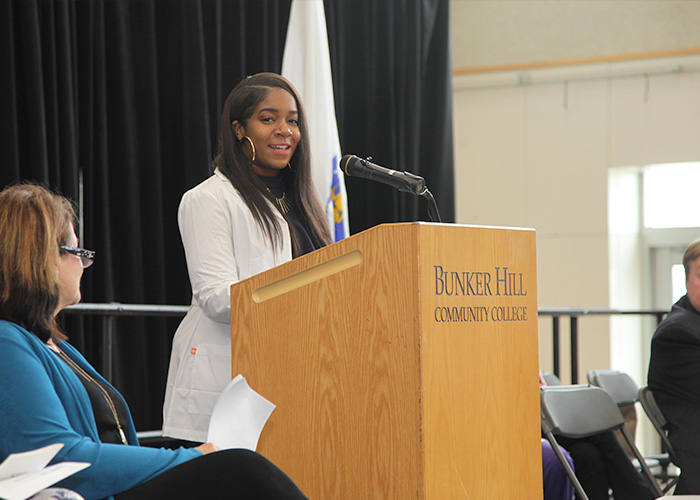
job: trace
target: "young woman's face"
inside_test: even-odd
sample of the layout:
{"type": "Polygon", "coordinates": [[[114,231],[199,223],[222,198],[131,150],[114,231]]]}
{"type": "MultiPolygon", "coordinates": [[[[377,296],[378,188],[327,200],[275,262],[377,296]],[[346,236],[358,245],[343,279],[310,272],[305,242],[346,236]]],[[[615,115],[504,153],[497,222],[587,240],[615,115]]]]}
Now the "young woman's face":
{"type": "MultiPolygon", "coordinates": [[[[266,97],[257,107],[250,118],[245,129],[237,120],[232,123],[237,137],[249,136],[255,147],[255,158],[251,167],[256,174],[271,177],[277,176],[289,163],[301,138],[298,120],[299,114],[294,97],[285,90],[278,88],[273,88],[268,93],[266,97]]],[[[243,144],[245,147],[248,139],[243,139],[243,144]]]]}
{"type": "MultiPolygon", "coordinates": [[[[59,256],[58,271],[59,287],[60,293],[57,311],[61,310],[67,306],[75,304],[79,302],[81,298],[80,284],[83,271],[83,267],[81,257],[72,254],[62,253],[59,256]]],[[[71,228],[68,246],[77,247],[79,242],[72,227],[71,228]]]]}

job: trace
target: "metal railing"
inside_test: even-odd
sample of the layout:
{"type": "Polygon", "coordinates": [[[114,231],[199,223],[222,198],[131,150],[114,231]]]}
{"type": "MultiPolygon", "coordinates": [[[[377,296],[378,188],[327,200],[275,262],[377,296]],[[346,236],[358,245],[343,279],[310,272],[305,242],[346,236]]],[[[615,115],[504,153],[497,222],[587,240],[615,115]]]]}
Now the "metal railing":
{"type": "MultiPolygon", "coordinates": [[[[70,314],[97,315],[103,316],[103,326],[105,334],[105,344],[102,351],[103,373],[109,381],[112,376],[112,361],[114,334],[114,321],[116,317],[129,316],[181,317],[186,314],[189,306],[163,305],[152,305],[109,303],[104,304],[94,303],[82,303],[65,308],[64,312],[70,314]]],[[[572,385],[578,383],[578,345],[579,319],[584,316],[599,316],[630,315],[655,317],[658,325],[668,312],[667,310],[624,310],[597,308],[538,308],[538,317],[547,316],[552,318],[553,360],[553,372],[559,377],[561,369],[560,356],[561,345],[560,340],[560,327],[561,319],[568,317],[570,325],[570,345],[571,379],[572,385]]]]}
{"type": "Polygon", "coordinates": [[[656,318],[656,324],[658,325],[669,311],[667,310],[624,310],[597,308],[538,308],[538,316],[547,316],[551,317],[553,322],[552,328],[553,374],[560,376],[561,367],[560,364],[560,319],[563,317],[568,317],[570,322],[570,352],[571,374],[571,384],[578,384],[578,344],[579,318],[583,316],[606,316],[623,315],[652,316],[656,318]]]}
{"type": "Polygon", "coordinates": [[[102,375],[109,381],[113,381],[113,351],[115,330],[114,325],[116,317],[133,316],[148,317],[183,317],[188,310],[188,306],[131,304],[113,303],[80,303],[75,305],[64,308],[61,312],[69,314],[98,315],[103,317],[102,322],[105,342],[102,348],[102,375]]]}

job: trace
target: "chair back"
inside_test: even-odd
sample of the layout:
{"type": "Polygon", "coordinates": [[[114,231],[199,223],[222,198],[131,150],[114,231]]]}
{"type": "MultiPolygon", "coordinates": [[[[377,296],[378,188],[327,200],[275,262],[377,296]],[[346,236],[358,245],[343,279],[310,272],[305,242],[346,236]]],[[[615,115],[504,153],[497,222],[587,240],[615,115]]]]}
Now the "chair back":
{"type": "Polygon", "coordinates": [[[638,386],[628,374],[619,371],[609,370],[592,370],[587,373],[587,377],[590,384],[600,387],[608,393],[618,406],[634,405],[638,400],[638,386]]]}
{"type": "MultiPolygon", "coordinates": [[[[624,419],[617,405],[611,396],[601,388],[593,386],[574,385],[566,386],[540,387],[540,392],[542,432],[552,445],[556,454],[558,450],[557,435],[577,439],[583,438],[608,431],[619,430],[624,440],[640,464],[643,473],[657,493],[661,496],[662,492],[654,477],[624,426],[624,419]]],[[[579,497],[584,500],[589,499],[567,461],[558,452],[557,457],[568,475],[579,497]]]]}
{"type": "Polygon", "coordinates": [[[558,386],[562,385],[562,383],[558,376],[556,374],[549,372],[542,372],[542,377],[547,385],[548,386],[558,386]]]}
{"type": "MultiPolygon", "coordinates": [[[[634,404],[642,399],[642,394],[646,396],[646,392],[642,392],[634,381],[627,373],[611,370],[590,370],[587,375],[589,382],[600,387],[610,394],[613,399],[618,405],[626,420],[626,425],[630,435],[634,438],[637,420],[634,404]]],[[[679,477],[669,473],[669,465],[673,461],[670,453],[663,452],[645,458],[648,467],[660,467],[654,475],[665,485],[663,491],[670,490],[679,477]]],[[[647,409],[650,403],[655,408],[650,411],[657,413],[657,418],[662,418],[665,426],[665,421],[654,401],[650,402],[641,402],[644,410],[664,442],[664,450],[670,450],[665,432],[661,431],[647,409]]],[[[628,455],[633,456],[633,452],[625,446],[628,455]]],[[[634,460],[635,466],[639,467],[638,461],[634,460]]]]}
{"type": "Polygon", "coordinates": [[[661,438],[664,447],[668,452],[673,462],[674,452],[673,447],[667,435],[667,429],[668,423],[657,403],[652,392],[647,386],[642,386],[638,392],[638,397],[642,407],[661,438]]]}
{"type": "Polygon", "coordinates": [[[550,432],[570,438],[582,438],[623,427],[624,419],[617,406],[608,394],[602,388],[580,385],[573,386],[554,386],[541,388],[541,413],[543,432],[550,432]]]}

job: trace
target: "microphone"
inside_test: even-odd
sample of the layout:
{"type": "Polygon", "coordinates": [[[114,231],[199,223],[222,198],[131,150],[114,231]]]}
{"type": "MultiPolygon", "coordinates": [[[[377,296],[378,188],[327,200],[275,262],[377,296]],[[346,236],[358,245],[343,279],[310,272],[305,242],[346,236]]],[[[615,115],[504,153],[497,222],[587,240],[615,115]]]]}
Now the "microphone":
{"type": "Polygon", "coordinates": [[[341,169],[348,175],[378,181],[391,186],[403,192],[407,192],[417,195],[423,195],[427,190],[425,181],[422,177],[406,172],[402,172],[385,168],[353,155],[344,155],[341,160],[341,169]]]}

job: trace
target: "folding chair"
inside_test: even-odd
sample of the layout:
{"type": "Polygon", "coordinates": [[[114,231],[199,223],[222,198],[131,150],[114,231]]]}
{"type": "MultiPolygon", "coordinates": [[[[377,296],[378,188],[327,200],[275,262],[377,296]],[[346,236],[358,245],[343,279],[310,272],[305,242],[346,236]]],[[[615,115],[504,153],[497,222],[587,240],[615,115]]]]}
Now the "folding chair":
{"type": "Polygon", "coordinates": [[[660,497],[662,492],[657,482],[624,426],[624,420],[616,404],[607,392],[597,387],[576,385],[576,386],[540,387],[541,417],[542,432],[551,444],[554,451],[581,499],[588,500],[587,496],[570,465],[561,452],[555,435],[578,439],[609,431],[620,430],[626,442],[640,463],[643,473],[660,497]]]}
{"type": "MultiPolygon", "coordinates": [[[[632,378],[627,374],[619,371],[611,370],[592,370],[587,373],[587,377],[590,384],[600,387],[608,393],[619,407],[623,407],[633,405],[640,400],[639,395],[639,388],[632,378]]],[[[668,469],[672,461],[668,453],[662,453],[645,457],[646,464],[650,467],[659,467],[659,470],[653,475],[664,484],[663,492],[668,491],[678,479],[677,476],[669,474],[668,469]]],[[[636,468],[640,469],[639,464],[634,460],[636,468]]]]}
{"type": "Polygon", "coordinates": [[[553,373],[549,372],[542,372],[542,377],[547,385],[548,386],[558,386],[562,385],[562,383],[558,376],[553,373]]]}
{"type": "Polygon", "coordinates": [[[612,398],[618,406],[634,405],[638,400],[638,387],[631,377],[625,373],[619,371],[609,370],[592,370],[587,373],[587,377],[589,384],[599,387],[606,391],[612,398]]]}
{"type": "MultiPolygon", "coordinates": [[[[662,449],[666,451],[671,463],[675,463],[673,446],[668,438],[667,431],[668,422],[662,413],[656,401],[652,392],[647,386],[642,386],[638,392],[638,398],[644,411],[656,430],[660,437],[662,442],[662,449]]],[[[664,487],[664,493],[670,490],[671,487],[677,483],[679,477],[668,475],[667,481],[671,481],[664,487]]]]}

